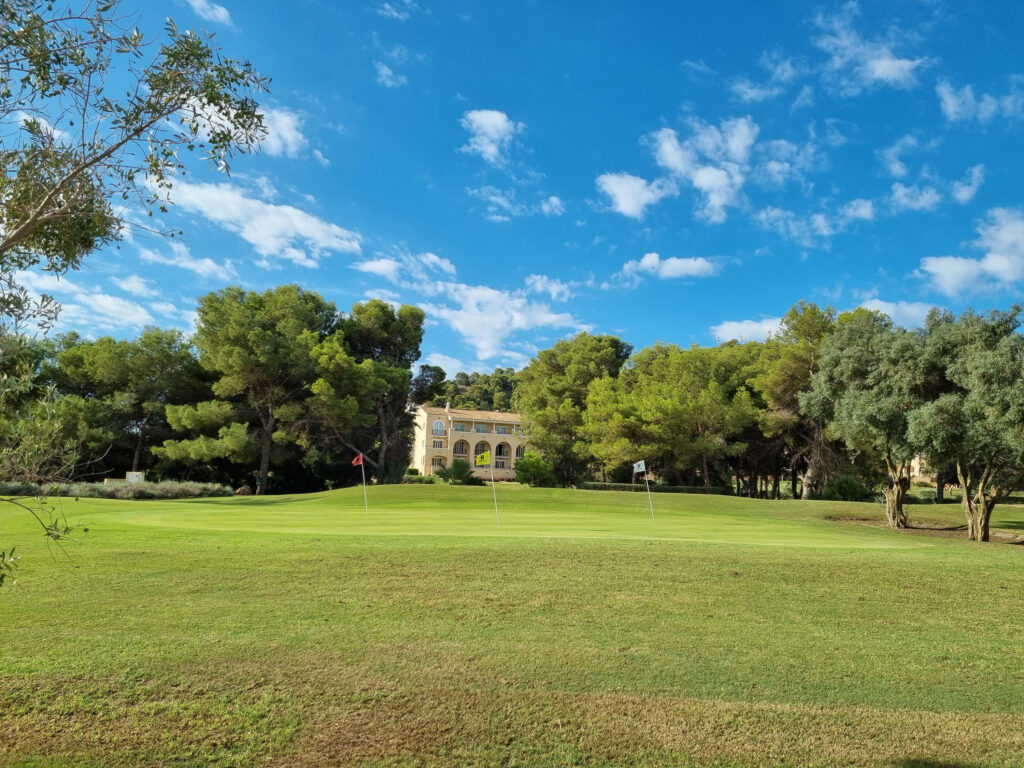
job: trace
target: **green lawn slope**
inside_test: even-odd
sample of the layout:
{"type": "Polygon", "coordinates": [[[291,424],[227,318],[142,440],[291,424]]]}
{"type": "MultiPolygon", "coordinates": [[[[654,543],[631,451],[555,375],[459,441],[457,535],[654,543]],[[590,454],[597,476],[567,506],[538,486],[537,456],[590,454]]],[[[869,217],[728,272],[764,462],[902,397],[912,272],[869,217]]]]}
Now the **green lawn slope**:
{"type": "MultiPolygon", "coordinates": [[[[69,521],[88,524],[90,533],[51,554],[23,512],[0,509],[0,544],[16,543],[22,556],[18,585],[0,592],[0,764],[23,766],[323,766],[894,766],[900,768],[1020,766],[1024,759],[1024,547],[889,531],[862,521],[881,518],[879,506],[823,502],[771,502],[712,496],[655,495],[655,519],[641,494],[535,489],[498,485],[499,526],[490,489],[410,486],[370,488],[367,514],[361,488],[304,496],[140,502],[62,500],[69,521]]],[[[945,527],[958,523],[956,507],[910,507],[911,515],[945,527]]],[[[1024,532],[1024,513],[1009,506],[996,511],[995,528],[1024,532]]]]}

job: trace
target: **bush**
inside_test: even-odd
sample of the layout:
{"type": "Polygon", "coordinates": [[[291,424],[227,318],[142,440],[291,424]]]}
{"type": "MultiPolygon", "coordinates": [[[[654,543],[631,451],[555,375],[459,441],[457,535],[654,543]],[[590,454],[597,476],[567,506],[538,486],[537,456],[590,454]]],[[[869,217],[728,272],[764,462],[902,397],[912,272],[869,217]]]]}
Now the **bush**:
{"type": "MultiPolygon", "coordinates": [[[[663,493],[677,493],[723,495],[730,495],[730,489],[716,486],[673,486],[661,484],[650,484],[650,492],[663,493]]],[[[579,487],[584,490],[609,491],[646,492],[647,488],[643,483],[634,484],[622,483],[588,482],[582,482],[579,487]]]]}
{"type": "Polygon", "coordinates": [[[53,496],[83,498],[126,499],[168,499],[233,496],[230,486],[212,483],[163,481],[158,483],[145,482],[132,484],[122,483],[113,484],[93,483],[52,483],[41,486],[29,484],[0,484],[0,495],[15,496],[53,496]]]}
{"type": "Polygon", "coordinates": [[[553,487],[556,483],[552,463],[544,461],[536,452],[527,452],[515,464],[516,479],[519,483],[535,487],[553,487]]]}
{"type": "Polygon", "coordinates": [[[850,475],[840,475],[828,486],[824,490],[821,495],[823,500],[839,501],[871,502],[876,500],[877,494],[865,486],[856,478],[850,475]]]}
{"type": "Polygon", "coordinates": [[[473,468],[468,462],[461,459],[454,459],[450,467],[443,467],[435,471],[434,476],[447,483],[453,485],[482,485],[483,481],[473,475],[473,468]]]}
{"type": "Polygon", "coordinates": [[[414,467],[408,467],[405,472],[405,476],[419,476],[419,470],[414,467]]]}
{"type": "Polygon", "coordinates": [[[387,462],[378,468],[377,475],[378,481],[382,484],[397,484],[401,483],[406,474],[408,468],[408,464],[401,462],[387,462]]]}
{"type": "Polygon", "coordinates": [[[415,475],[407,474],[401,483],[406,484],[435,484],[436,480],[435,476],[427,475],[421,476],[417,474],[415,475]]]}

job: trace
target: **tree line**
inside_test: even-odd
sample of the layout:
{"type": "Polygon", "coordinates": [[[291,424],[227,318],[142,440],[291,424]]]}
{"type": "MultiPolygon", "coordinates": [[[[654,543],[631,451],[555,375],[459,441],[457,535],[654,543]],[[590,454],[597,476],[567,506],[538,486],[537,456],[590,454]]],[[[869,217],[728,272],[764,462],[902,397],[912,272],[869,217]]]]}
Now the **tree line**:
{"type": "Polygon", "coordinates": [[[572,485],[595,475],[618,481],[630,479],[633,461],[645,459],[648,469],[670,484],[724,485],[738,494],[778,499],[785,494],[804,499],[821,494],[855,500],[877,487],[883,494],[887,520],[894,528],[908,525],[904,505],[911,483],[911,462],[918,456],[937,477],[939,494],[945,482],[959,485],[970,538],[988,541],[992,510],[1024,481],[1024,339],[1019,332],[1021,308],[958,316],[934,308],[920,329],[908,330],[894,325],[886,315],[862,308],[843,314],[802,301],[785,313],[778,333],[764,342],[730,342],[710,348],[659,343],[636,352],[619,338],[582,333],[539,353],[517,376],[512,405],[522,412],[531,443],[551,465],[559,484],[572,485]]]}

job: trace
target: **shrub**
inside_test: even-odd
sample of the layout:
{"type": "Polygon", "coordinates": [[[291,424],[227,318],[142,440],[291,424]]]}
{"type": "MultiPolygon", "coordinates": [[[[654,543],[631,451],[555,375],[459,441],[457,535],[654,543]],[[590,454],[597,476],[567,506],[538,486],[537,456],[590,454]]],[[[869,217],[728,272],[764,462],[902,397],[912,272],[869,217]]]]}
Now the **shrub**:
{"type": "Polygon", "coordinates": [[[443,467],[435,471],[434,476],[447,483],[453,485],[480,485],[484,482],[473,475],[473,468],[468,462],[461,459],[454,459],[450,467],[443,467]]]}
{"type": "Polygon", "coordinates": [[[850,475],[840,475],[822,491],[821,498],[832,501],[846,501],[869,502],[876,500],[876,494],[864,485],[856,478],[850,475]]]}
{"type": "MultiPolygon", "coordinates": [[[[716,486],[673,486],[661,484],[650,484],[650,492],[665,493],[680,493],[699,494],[726,495],[730,494],[730,489],[716,486]]],[[[592,482],[582,482],[579,487],[584,490],[642,492],[647,490],[644,484],[592,482]]]]}
{"type": "Polygon", "coordinates": [[[553,468],[553,464],[542,459],[540,455],[534,452],[526,452],[516,463],[515,467],[516,473],[516,479],[519,483],[535,487],[550,487],[556,484],[553,468]]]}
{"type": "Polygon", "coordinates": [[[134,484],[119,483],[115,484],[91,483],[52,483],[41,486],[29,484],[0,484],[0,495],[36,496],[40,495],[83,498],[126,499],[168,499],[231,496],[233,492],[229,486],[212,483],[163,481],[158,483],[147,482],[134,484]],[[16,488],[17,494],[11,491],[16,488]]]}
{"type": "Polygon", "coordinates": [[[419,476],[419,470],[414,467],[408,467],[405,472],[405,476],[419,476]]]}
{"type": "Polygon", "coordinates": [[[406,484],[434,484],[436,481],[436,477],[429,475],[423,475],[425,476],[407,474],[401,483],[406,484]]]}
{"type": "Polygon", "coordinates": [[[378,468],[377,474],[378,480],[381,484],[397,484],[401,483],[406,474],[408,464],[401,462],[386,462],[378,468]]]}

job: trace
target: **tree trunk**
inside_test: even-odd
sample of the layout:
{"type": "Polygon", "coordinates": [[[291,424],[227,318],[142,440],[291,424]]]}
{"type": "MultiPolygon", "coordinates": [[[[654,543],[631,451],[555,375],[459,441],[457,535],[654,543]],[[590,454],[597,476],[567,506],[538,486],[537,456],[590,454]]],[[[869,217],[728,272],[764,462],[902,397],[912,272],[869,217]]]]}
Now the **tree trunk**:
{"type": "Polygon", "coordinates": [[[780,483],[780,478],[777,470],[772,477],[772,493],[771,497],[775,500],[779,500],[781,498],[780,483]]]}
{"type": "Polygon", "coordinates": [[[886,515],[889,526],[895,528],[905,528],[909,525],[903,508],[903,501],[910,482],[905,478],[901,478],[883,490],[886,515]]]}
{"type": "Polygon", "coordinates": [[[798,474],[794,461],[791,472],[792,498],[795,500],[799,498],[798,489],[798,474]]]}
{"type": "Polygon", "coordinates": [[[709,480],[708,467],[706,451],[702,451],[702,469],[704,482],[704,486],[707,487],[710,485],[709,480]]]}
{"type": "Polygon", "coordinates": [[[809,462],[807,469],[804,474],[802,480],[802,489],[800,498],[807,501],[810,497],[815,475],[815,469],[813,464],[809,462]]]}
{"type": "Polygon", "coordinates": [[[272,414],[264,424],[258,487],[257,486],[256,495],[266,495],[268,483],[270,454],[273,440],[273,431],[276,419],[272,414]]]}
{"type": "Polygon", "coordinates": [[[944,486],[945,484],[942,471],[941,469],[936,471],[936,501],[940,504],[944,503],[944,486]]]}
{"type": "Polygon", "coordinates": [[[137,439],[132,461],[131,470],[133,472],[137,472],[140,459],[146,427],[149,420],[148,414],[140,426],[138,439],[137,439]]]}

